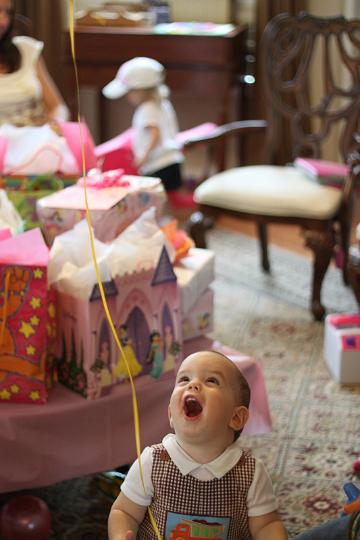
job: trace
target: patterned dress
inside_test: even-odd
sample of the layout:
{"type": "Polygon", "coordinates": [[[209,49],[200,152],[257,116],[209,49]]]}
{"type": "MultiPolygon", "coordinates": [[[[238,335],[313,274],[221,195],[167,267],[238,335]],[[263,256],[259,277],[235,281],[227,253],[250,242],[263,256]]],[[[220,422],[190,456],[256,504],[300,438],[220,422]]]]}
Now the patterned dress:
{"type": "MultiPolygon", "coordinates": [[[[154,488],[154,496],[150,507],[163,540],[174,540],[207,538],[215,540],[250,540],[251,536],[248,528],[247,499],[247,494],[253,479],[255,470],[255,459],[248,453],[243,453],[238,463],[226,474],[221,479],[215,478],[208,481],[201,481],[190,475],[183,476],[172,460],[162,444],[153,446],[153,457],[152,480],[154,488]]],[[[155,540],[156,536],[147,513],[139,528],[137,540],[155,540]]]]}
{"type": "Polygon", "coordinates": [[[41,83],[38,79],[37,72],[37,64],[43,48],[43,43],[27,36],[18,36],[13,38],[13,42],[20,52],[21,60],[19,69],[14,72],[5,74],[0,74],[0,125],[5,124],[11,124],[15,126],[31,126],[41,125],[46,121],[43,100],[41,83]]]}

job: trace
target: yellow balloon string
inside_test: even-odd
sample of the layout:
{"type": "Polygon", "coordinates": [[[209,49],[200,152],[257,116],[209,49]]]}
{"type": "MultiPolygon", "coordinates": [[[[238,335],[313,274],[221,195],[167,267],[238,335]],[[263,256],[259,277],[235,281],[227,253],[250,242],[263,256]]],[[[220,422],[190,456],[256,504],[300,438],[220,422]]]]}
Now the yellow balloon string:
{"type": "MultiPolygon", "coordinates": [[[[96,257],[96,253],[90,217],[87,194],[86,175],[86,168],[84,146],[81,122],[80,109],[80,91],[77,66],[76,62],[74,22],[74,0],[69,0],[69,22],[71,51],[75,74],[77,105],[78,110],[77,119],[79,125],[82,159],[82,172],[84,183],[84,191],[86,214],[92,257],[99,288],[101,297],[106,315],[117,346],[124,361],[128,375],[131,387],[134,424],[134,430],[137,456],[141,481],[145,491],[145,486],[141,461],[140,457],[141,455],[140,431],[139,420],[139,412],[135,386],[129,365],[126,356],[124,352],[109,311],[101,279],[99,268],[96,257]]],[[[149,517],[158,540],[162,540],[156,523],[150,508],[148,508],[149,517]]]]}
{"type": "Polygon", "coordinates": [[[1,326],[0,337],[0,345],[2,345],[3,344],[5,329],[7,317],[7,313],[8,293],[9,289],[10,271],[7,271],[5,274],[4,298],[3,313],[3,317],[1,326]]]}

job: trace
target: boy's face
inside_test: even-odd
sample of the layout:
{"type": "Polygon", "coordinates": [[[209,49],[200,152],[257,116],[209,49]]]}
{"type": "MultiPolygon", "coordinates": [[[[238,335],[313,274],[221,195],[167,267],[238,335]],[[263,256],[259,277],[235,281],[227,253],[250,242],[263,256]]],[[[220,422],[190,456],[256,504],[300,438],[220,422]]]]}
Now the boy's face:
{"type": "Polygon", "coordinates": [[[203,444],[216,439],[223,440],[225,447],[233,441],[234,431],[240,430],[245,424],[248,417],[248,409],[241,405],[240,391],[237,385],[237,367],[228,360],[213,352],[203,351],[189,356],[184,360],[179,369],[169,406],[169,421],[180,441],[203,444]]]}

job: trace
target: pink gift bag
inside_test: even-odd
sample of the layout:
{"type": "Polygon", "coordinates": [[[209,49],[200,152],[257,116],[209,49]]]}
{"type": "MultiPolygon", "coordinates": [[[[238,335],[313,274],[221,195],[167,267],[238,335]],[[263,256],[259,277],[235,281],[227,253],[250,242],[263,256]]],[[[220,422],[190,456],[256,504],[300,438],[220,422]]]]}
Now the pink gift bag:
{"type": "Polygon", "coordinates": [[[40,229],[35,229],[1,241],[0,258],[0,402],[46,403],[47,395],[53,381],[55,334],[55,308],[52,295],[47,288],[47,270],[49,251],[43,239],[40,229]]]}

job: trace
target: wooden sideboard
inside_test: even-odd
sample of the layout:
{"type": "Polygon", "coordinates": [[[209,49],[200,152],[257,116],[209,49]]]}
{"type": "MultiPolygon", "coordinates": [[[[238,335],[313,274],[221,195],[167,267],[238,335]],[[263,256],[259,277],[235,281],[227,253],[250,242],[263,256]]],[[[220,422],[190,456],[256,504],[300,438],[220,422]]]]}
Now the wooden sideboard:
{"type": "MultiPolygon", "coordinates": [[[[96,87],[99,92],[99,102],[101,123],[100,130],[100,137],[103,142],[106,131],[104,120],[104,100],[101,96],[101,88],[113,78],[122,63],[136,56],[146,56],[154,58],[166,67],[166,82],[173,92],[179,92],[190,97],[194,95],[206,98],[216,98],[219,104],[217,112],[217,122],[222,123],[228,119],[230,93],[234,87],[239,86],[239,77],[243,69],[245,53],[245,27],[236,27],[225,35],[158,34],[154,29],[95,26],[78,26],[75,30],[75,38],[76,60],[80,85],[96,87]]],[[[65,31],[64,55],[67,89],[67,100],[74,113],[76,111],[74,66],[72,60],[69,33],[65,31]]],[[[241,96],[239,91],[237,101],[238,105],[237,116],[241,120],[241,96]]]]}

